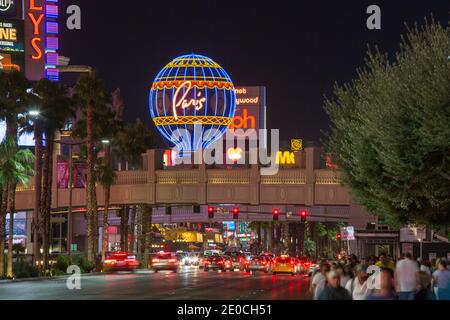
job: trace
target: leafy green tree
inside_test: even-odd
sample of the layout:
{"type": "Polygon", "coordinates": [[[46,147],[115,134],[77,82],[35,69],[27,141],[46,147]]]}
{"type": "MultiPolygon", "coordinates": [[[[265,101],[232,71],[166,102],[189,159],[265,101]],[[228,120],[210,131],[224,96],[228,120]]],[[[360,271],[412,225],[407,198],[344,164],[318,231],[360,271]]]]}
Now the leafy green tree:
{"type": "Polygon", "coordinates": [[[333,159],[343,173],[345,182],[350,186],[353,196],[371,212],[382,217],[390,224],[411,223],[434,225],[449,225],[450,200],[449,196],[450,184],[450,64],[448,58],[450,51],[450,29],[433,22],[411,29],[402,40],[399,52],[395,55],[395,59],[392,63],[386,54],[382,54],[378,51],[368,53],[365,67],[359,70],[357,79],[343,86],[337,86],[333,98],[326,101],[325,107],[332,121],[332,129],[329,139],[328,146],[333,159]]]}
{"type": "Polygon", "coordinates": [[[8,255],[7,278],[13,278],[13,232],[15,208],[15,189],[17,184],[27,185],[33,173],[33,168],[32,161],[34,160],[34,156],[28,149],[20,150],[14,138],[8,138],[0,144],[0,184],[2,188],[8,190],[8,210],[10,215],[9,224],[8,251],[8,255]]]}

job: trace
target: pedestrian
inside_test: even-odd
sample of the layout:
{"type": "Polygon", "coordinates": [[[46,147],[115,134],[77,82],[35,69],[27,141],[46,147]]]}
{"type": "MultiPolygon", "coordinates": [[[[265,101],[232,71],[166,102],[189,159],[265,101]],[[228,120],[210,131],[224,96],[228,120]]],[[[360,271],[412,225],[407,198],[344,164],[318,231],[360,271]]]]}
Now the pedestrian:
{"type": "Polygon", "coordinates": [[[379,288],[374,290],[367,298],[367,300],[397,300],[397,296],[394,289],[394,274],[391,268],[382,268],[378,275],[380,278],[379,284],[380,284],[379,288]]]}
{"type": "Polygon", "coordinates": [[[397,291],[398,296],[400,300],[414,300],[415,293],[418,281],[417,275],[419,268],[417,262],[413,260],[411,255],[409,252],[404,254],[404,258],[398,261],[395,270],[395,279],[397,291]]]}
{"type": "Polygon", "coordinates": [[[332,270],[327,273],[327,284],[320,294],[317,300],[352,300],[351,296],[345,288],[340,285],[340,281],[341,277],[336,270],[332,270]]]}
{"type": "Polygon", "coordinates": [[[418,274],[418,286],[416,294],[415,292],[415,296],[414,300],[435,300],[435,296],[433,290],[432,292],[431,283],[431,278],[429,274],[427,272],[423,271],[419,271],[418,274]]]}
{"type": "Polygon", "coordinates": [[[395,263],[386,255],[385,254],[381,254],[379,257],[379,260],[374,264],[380,268],[388,268],[394,271],[395,267],[395,263]]]}
{"type": "Polygon", "coordinates": [[[324,263],[323,262],[320,266],[319,272],[318,272],[314,275],[312,280],[310,289],[313,295],[313,300],[318,300],[319,297],[321,293],[324,289],[326,285],[327,280],[326,276],[330,269],[328,264],[324,263]]]}
{"type": "Polygon", "coordinates": [[[346,271],[344,266],[340,265],[338,265],[335,269],[340,278],[340,282],[341,286],[345,288],[345,287],[347,283],[351,278],[349,274],[346,271]]]}
{"type": "Polygon", "coordinates": [[[431,269],[431,264],[429,260],[424,260],[423,262],[422,260],[419,269],[419,270],[425,272],[431,277],[432,274],[431,269]]]}
{"type": "Polygon", "coordinates": [[[450,270],[448,270],[446,260],[442,259],[438,262],[438,269],[433,274],[433,279],[434,287],[436,287],[436,296],[437,300],[450,300],[450,270]]]}
{"type": "Polygon", "coordinates": [[[358,264],[355,269],[355,277],[349,281],[347,283],[345,287],[347,291],[351,294],[353,300],[366,300],[368,296],[372,293],[372,290],[368,288],[368,281],[367,283],[368,275],[367,270],[368,266],[364,264],[358,264]]]}

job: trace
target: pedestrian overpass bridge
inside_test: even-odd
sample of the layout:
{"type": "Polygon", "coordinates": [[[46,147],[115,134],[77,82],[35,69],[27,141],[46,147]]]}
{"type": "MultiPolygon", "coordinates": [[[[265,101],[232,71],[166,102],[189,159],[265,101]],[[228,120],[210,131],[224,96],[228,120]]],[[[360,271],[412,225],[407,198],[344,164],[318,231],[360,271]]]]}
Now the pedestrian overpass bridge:
{"type": "MultiPolygon", "coordinates": [[[[280,221],[294,221],[299,220],[297,212],[303,208],[308,208],[310,221],[344,221],[348,219],[353,206],[348,188],[341,184],[340,173],[327,169],[318,168],[319,159],[318,150],[314,148],[306,148],[302,153],[302,165],[292,168],[280,168],[276,175],[268,176],[261,175],[258,165],[237,168],[233,167],[225,169],[209,168],[204,165],[185,167],[162,168],[162,150],[148,150],[143,156],[143,171],[117,171],[117,179],[111,190],[110,206],[147,204],[153,207],[153,223],[172,222],[198,222],[232,220],[231,210],[235,205],[240,207],[239,219],[253,221],[271,221],[273,208],[280,208],[280,221]],[[207,205],[218,208],[213,220],[207,218],[207,205]],[[165,215],[165,206],[172,206],[172,215],[165,215]],[[200,213],[193,213],[193,205],[200,205],[200,213]]],[[[31,211],[34,207],[34,181],[27,186],[18,186],[16,197],[16,211],[31,211]]],[[[70,190],[58,188],[54,177],[52,188],[52,209],[66,210],[69,206],[70,190]]],[[[72,206],[75,211],[86,207],[86,189],[73,188],[72,193],[72,206]]],[[[97,186],[97,198],[99,207],[104,206],[104,194],[102,186],[97,186]]],[[[57,176],[55,155],[54,176],[57,176]]]]}

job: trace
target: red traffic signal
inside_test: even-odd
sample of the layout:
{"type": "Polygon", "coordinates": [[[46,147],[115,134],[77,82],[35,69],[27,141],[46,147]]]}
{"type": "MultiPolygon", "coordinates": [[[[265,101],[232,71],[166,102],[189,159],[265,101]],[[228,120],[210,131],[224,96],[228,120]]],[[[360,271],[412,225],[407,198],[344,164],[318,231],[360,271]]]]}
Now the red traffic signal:
{"type": "Polygon", "coordinates": [[[339,232],[336,236],[337,241],[338,240],[341,240],[341,235],[339,232]]]}
{"type": "Polygon", "coordinates": [[[307,219],[308,215],[308,211],[304,209],[300,211],[299,214],[300,217],[302,222],[305,222],[307,219]]]}
{"type": "Polygon", "coordinates": [[[233,219],[235,220],[239,219],[239,208],[235,207],[234,209],[233,207],[233,219]]]}
{"type": "Polygon", "coordinates": [[[214,218],[214,214],[215,208],[211,206],[208,206],[208,217],[209,219],[213,219],[214,218]]]}
{"type": "Polygon", "coordinates": [[[280,213],[280,209],[276,208],[277,209],[273,209],[272,213],[273,215],[273,219],[274,221],[278,221],[280,213]]]}

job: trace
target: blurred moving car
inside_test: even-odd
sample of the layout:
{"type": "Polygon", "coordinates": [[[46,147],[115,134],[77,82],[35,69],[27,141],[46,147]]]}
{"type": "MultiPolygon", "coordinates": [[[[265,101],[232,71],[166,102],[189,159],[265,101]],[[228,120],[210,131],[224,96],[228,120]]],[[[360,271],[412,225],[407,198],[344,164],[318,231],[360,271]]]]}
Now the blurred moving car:
{"type": "Polygon", "coordinates": [[[199,258],[200,254],[198,253],[189,253],[187,257],[187,261],[189,265],[194,266],[198,266],[199,264],[199,258]]]}
{"type": "Polygon", "coordinates": [[[237,269],[241,270],[241,271],[245,269],[245,265],[246,259],[244,253],[239,251],[226,251],[228,252],[224,252],[224,255],[231,257],[232,261],[233,259],[234,268],[237,269]]]}
{"type": "Polygon", "coordinates": [[[234,265],[232,260],[230,257],[224,256],[215,255],[213,256],[209,256],[204,259],[204,271],[207,272],[210,270],[219,270],[223,272],[225,272],[228,270],[232,270],[234,269],[234,265]]]}
{"type": "Polygon", "coordinates": [[[272,268],[272,274],[275,275],[279,273],[288,273],[294,276],[297,272],[297,263],[295,258],[283,255],[279,257],[275,258],[272,268]]]}
{"type": "Polygon", "coordinates": [[[253,257],[250,262],[246,267],[246,272],[261,271],[267,273],[269,272],[271,268],[271,264],[270,260],[265,257],[258,256],[260,257],[253,257]]]}
{"type": "Polygon", "coordinates": [[[300,256],[300,257],[297,258],[297,264],[298,268],[297,272],[300,273],[308,273],[310,266],[311,268],[312,262],[309,258],[300,256]]]}
{"type": "Polygon", "coordinates": [[[177,272],[179,265],[179,261],[176,254],[172,253],[164,252],[160,252],[152,257],[151,262],[151,270],[155,271],[156,272],[163,270],[167,270],[175,272],[177,272]]]}
{"type": "Polygon", "coordinates": [[[139,266],[139,262],[134,254],[130,254],[125,252],[113,252],[108,254],[107,252],[105,261],[103,263],[103,269],[106,271],[132,271],[136,270],[139,266]]]}

